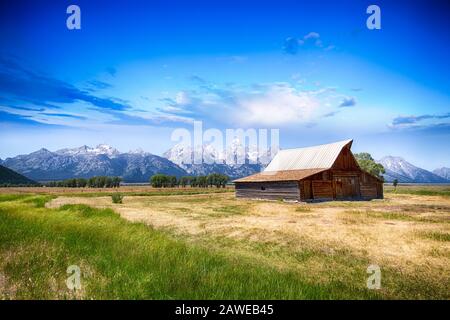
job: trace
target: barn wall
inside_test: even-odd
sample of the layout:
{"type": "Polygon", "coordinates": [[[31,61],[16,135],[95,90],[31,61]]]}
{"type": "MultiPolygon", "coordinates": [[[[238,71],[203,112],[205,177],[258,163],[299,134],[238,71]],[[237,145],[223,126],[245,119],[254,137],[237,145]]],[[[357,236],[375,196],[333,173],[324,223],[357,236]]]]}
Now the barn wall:
{"type": "Polygon", "coordinates": [[[328,200],[332,199],[341,200],[362,199],[366,200],[378,198],[383,198],[383,187],[382,182],[358,168],[352,169],[347,170],[339,169],[334,169],[325,171],[302,180],[299,184],[300,185],[301,201],[322,200],[328,200]]]}
{"type": "Polygon", "coordinates": [[[282,199],[287,200],[300,200],[300,194],[298,182],[291,182],[237,182],[235,185],[236,197],[241,198],[265,199],[274,200],[278,200],[282,199]]]}
{"type": "Polygon", "coordinates": [[[313,180],[312,183],[312,193],[313,199],[318,200],[331,200],[334,198],[333,195],[333,188],[332,181],[327,180],[323,181],[319,180],[313,180]]]}
{"type": "Polygon", "coordinates": [[[364,199],[373,199],[377,198],[382,199],[383,197],[383,186],[382,182],[377,179],[369,174],[366,174],[368,173],[362,171],[361,174],[361,197],[364,199]]]}

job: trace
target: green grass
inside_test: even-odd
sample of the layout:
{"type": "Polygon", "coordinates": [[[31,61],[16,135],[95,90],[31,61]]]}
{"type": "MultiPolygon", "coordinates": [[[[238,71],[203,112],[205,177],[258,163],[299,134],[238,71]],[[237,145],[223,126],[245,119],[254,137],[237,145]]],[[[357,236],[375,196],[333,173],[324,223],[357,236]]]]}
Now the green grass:
{"type": "Polygon", "coordinates": [[[122,195],[119,193],[115,193],[110,197],[112,198],[112,202],[116,204],[121,204],[123,200],[123,195],[122,195]]]}
{"type": "Polygon", "coordinates": [[[439,232],[433,231],[435,232],[429,232],[421,234],[426,238],[442,242],[449,242],[450,240],[450,233],[439,232]]]}
{"type": "Polygon", "coordinates": [[[284,299],[333,299],[356,298],[381,298],[380,293],[365,289],[365,269],[353,270],[357,275],[354,281],[345,282],[338,279],[324,283],[316,282],[306,274],[290,269],[280,269],[242,256],[227,254],[190,243],[139,223],[131,223],[122,219],[111,209],[95,209],[82,205],[67,205],[57,209],[48,209],[43,206],[50,196],[0,196],[0,274],[3,278],[3,285],[0,289],[0,298],[37,299],[69,299],[73,298],[96,299],[284,299]],[[69,265],[78,265],[82,273],[82,291],[74,294],[66,288],[65,281],[68,276],[66,270],[69,265]]]}
{"type": "Polygon", "coordinates": [[[303,206],[300,206],[296,207],[295,211],[298,212],[310,212],[311,210],[311,208],[307,206],[301,205],[303,206]]]}
{"type": "Polygon", "coordinates": [[[226,216],[241,215],[246,213],[247,209],[248,208],[244,205],[226,205],[228,206],[223,206],[216,208],[212,209],[214,213],[209,216],[222,216],[220,217],[226,216]]]}
{"type": "Polygon", "coordinates": [[[408,194],[424,196],[437,196],[450,197],[450,188],[448,185],[438,186],[434,186],[416,185],[418,186],[410,185],[405,185],[399,186],[395,189],[394,187],[384,185],[384,192],[389,193],[404,194],[408,194]]]}

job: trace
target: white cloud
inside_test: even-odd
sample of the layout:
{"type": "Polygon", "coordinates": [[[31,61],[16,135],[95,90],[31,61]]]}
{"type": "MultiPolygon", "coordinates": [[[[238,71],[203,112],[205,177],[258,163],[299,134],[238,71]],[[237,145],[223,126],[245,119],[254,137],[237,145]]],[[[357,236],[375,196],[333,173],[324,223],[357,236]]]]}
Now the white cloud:
{"type": "Polygon", "coordinates": [[[322,87],[312,90],[304,90],[289,83],[272,83],[249,86],[220,87],[216,86],[204,87],[200,90],[179,92],[174,99],[168,99],[166,106],[159,110],[168,114],[188,116],[192,119],[212,121],[224,125],[232,126],[237,124],[243,126],[276,125],[304,124],[313,122],[336,110],[342,96],[336,93],[336,88],[330,87],[322,87]]]}
{"type": "Polygon", "coordinates": [[[284,85],[273,85],[268,88],[266,92],[254,94],[244,97],[238,98],[239,108],[237,109],[236,120],[250,124],[277,125],[298,122],[302,123],[312,120],[314,113],[320,108],[321,104],[315,95],[307,92],[301,92],[290,86],[284,85]]]}
{"type": "Polygon", "coordinates": [[[311,32],[307,34],[306,34],[303,39],[305,40],[312,39],[316,39],[320,38],[320,37],[319,33],[315,32],[311,32]]]}

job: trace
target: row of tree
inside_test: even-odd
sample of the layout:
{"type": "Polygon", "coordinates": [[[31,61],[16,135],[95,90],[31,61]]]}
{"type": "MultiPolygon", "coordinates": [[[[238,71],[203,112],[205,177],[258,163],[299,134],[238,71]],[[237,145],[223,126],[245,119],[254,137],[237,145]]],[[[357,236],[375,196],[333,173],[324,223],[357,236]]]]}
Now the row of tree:
{"type": "MultiPolygon", "coordinates": [[[[179,179],[175,176],[160,174],[153,175],[150,179],[151,186],[158,188],[174,187],[178,186],[183,187],[189,186],[194,187],[200,187],[205,188],[214,186],[218,188],[225,187],[230,178],[225,175],[215,173],[205,176],[184,176],[179,179]]],[[[121,178],[116,176],[112,177],[106,176],[97,176],[86,179],[87,178],[75,178],[58,181],[53,181],[43,184],[48,187],[59,187],[82,188],[86,187],[95,188],[117,188],[120,186],[121,178]]]]}
{"type": "Polygon", "coordinates": [[[172,176],[160,174],[155,175],[150,178],[150,182],[152,186],[157,188],[166,187],[173,187],[177,186],[184,187],[188,186],[205,188],[214,186],[218,188],[225,187],[228,181],[229,181],[229,177],[225,175],[215,173],[205,176],[184,176],[178,179],[176,176],[172,176]]]}
{"type": "Polygon", "coordinates": [[[116,176],[112,177],[106,176],[97,176],[86,179],[84,178],[77,178],[67,179],[59,181],[53,181],[43,184],[48,187],[61,187],[82,188],[86,187],[97,188],[117,188],[120,186],[121,178],[116,176]]]}

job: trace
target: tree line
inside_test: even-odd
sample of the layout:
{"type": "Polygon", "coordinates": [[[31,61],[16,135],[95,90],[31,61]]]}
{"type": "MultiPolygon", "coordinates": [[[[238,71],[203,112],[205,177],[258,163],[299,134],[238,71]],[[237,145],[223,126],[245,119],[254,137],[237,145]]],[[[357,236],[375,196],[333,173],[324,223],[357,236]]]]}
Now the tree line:
{"type": "Polygon", "coordinates": [[[175,176],[166,175],[162,174],[156,174],[150,178],[150,183],[153,187],[157,188],[174,187],[179,186],[183,188],[187,186],[205,188],[214,186],[218,188],[222,187],[224,188],[229,180],[229,176],[215,173],[205,176],[184,176],[179,178],[179,179],[175,176]]]}
{"type": "Polygon", "coordinates": [[[48,187],[61,187],[82,188],[86,187],[97,188],[117,188],[120,186],[121,178],[116,176],[97,176],[86,179],[87,178],[77,178],[67,179],[59,181],[53,181],[43,184],[48,187]]]}

